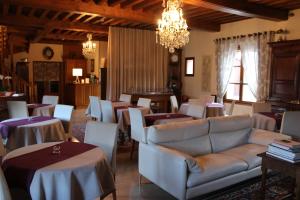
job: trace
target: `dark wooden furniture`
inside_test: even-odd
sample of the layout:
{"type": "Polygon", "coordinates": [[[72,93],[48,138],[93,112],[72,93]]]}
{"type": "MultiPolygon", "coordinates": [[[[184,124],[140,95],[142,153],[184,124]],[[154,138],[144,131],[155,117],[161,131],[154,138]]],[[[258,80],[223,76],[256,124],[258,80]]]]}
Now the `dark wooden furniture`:
{"type": "Polygon", "coordinates": [[[182,53],[181,49],[177,49],[173,54],[171,53],[169,53],[168,70],[168,80],[167,87],[172,91],[175,96],[176,94],[177,99],[179,102],[180,105],[181,101],[181,91],[182,87],[181,74],[181,59],[182,53]]]}
{"type": "Polygon", "coordinates": [[[275,170],[295,178],[296,180],[296,185],[295,190],[296,200],[300,200],[300,163],[290,163],[286,161],[270,156],[265,153],[261,153],[261,154],[256,155],[262,158],[262,163],[261,167],[262,173],[262,180],[261,191],[262,199],[264,199],[265,192],[266,188],[266,181],[267,173],[268,169],[275,170]]]}
{"type": "Polygon", "coordinates": [[[89,105],[89,96],[100,96],[100,85],[98,84],[67,84],[66,89],[68,91],[68,95],[66,95],[65,101],[66,104],[73,105],[77,108],[81,108],[86,107],[89,105]]]}
{"type": "Polygon", "coordinates": [[[127,93],[131,95],[132,95],[132,103],[137,103],[138,99],[141,98],[147,98],[151,99],[151,103],[156,104],[154,105],[158,108],[154,111],[159,112],[167,112],[170,110],[169,99],[170,101],[170,96],[174,94],[173,93],[167,92],[142,92],[138,93],[127,93]]]}
{"type": "Polygon", "coordinates": [[[107,79],[107,68],[100,68],[100,81],[99,79],[101,88],[101,94],[100,98],[102,99],[106,99],[106,95],[107,79]]]}
{"type": "Polygon", "coordinates": [[[285,41],[270,43],[272,49],[271,68],[271,76],[270,89],[269,100],[274,107],[280,107],[285,108],[288,110],[300,110],[300,79],[300,40],[291,40],[289,41],[285,41]]]}

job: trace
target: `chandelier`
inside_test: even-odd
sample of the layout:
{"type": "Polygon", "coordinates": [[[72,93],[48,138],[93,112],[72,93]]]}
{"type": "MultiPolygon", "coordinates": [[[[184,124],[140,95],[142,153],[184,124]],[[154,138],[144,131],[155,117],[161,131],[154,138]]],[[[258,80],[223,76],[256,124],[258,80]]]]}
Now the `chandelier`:
{"type": "Polygon", "coordinates": [[[89,59],[93,59],[95,55],[96,49],[96,43],[92,41],[92,34],[88,33],[90,34],[87,34],[88,41],[87,41],[83,43],[82,44],[83,48],[82,49],[82,54],[83,54],[85,58],[89,59]]]}
{"type": "Polygon", "coordinates": [[[157,38],[157,43],[159,39],[160,44],[168,48],[170,53],[174,53],[175,49],[175,48],[179,48],[183,46],[189,42],[189,34],[188,27],[186,21],[183,17],[183,14],[181,6],[181,0],[167,0],[167,4],[165,7],[165,0],[163,2],[164,11],[163,9],[162,17],[158,22],[157,35],[159,38],[157,38]]]}

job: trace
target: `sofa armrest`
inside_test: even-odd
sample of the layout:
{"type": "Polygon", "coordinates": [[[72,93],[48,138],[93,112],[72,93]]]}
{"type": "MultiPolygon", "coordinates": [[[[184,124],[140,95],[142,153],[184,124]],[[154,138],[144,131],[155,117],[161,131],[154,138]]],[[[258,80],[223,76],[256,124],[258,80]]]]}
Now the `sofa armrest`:
{"type": "Polygon", "coordinates": [[[139,151],[139,173],[154,183],[174,196],[179,199],[186,199],[186,188],[188,172],[189,171],[187,162],[186,161],[190,156],[175,150],[164,147],[157,145],[148,145],[140,142],[139,151]]]}
{"type": "Polygon", "coordinates": [[[291,139],[291,137],[290,136],[275,132],[259,129],[252,129],[252,131],[249,137],[248,142],[248,143],[252,143],[261,145],[265,145],[266,146],[270,144],[276,139],[291,139]]]}

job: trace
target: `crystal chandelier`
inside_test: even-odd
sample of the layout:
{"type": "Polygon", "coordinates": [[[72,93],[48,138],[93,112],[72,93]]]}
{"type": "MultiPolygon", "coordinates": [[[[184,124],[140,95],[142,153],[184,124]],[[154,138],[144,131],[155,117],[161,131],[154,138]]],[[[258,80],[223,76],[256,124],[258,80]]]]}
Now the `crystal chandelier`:
{"type": "Polygon", "coordinates": [[[159,40],[160,44],[168,48],[170,53],[174,53],[175,49],[175,48],[179,48],[183,46],[189,42],[189,34],[188,27],[186,21],[183,17],[183,15],[181,5],[181,0],[167,0],[167,4],[165,7],[165,0],[164,0],[163,5],[164,9],[162,14],[162,18],[158,20],[157,36],[159,36],[159,40]]]}
{"type": "Polygon", "coordinates": [[[82,54],[83,54],[85,58],[89,59],[93,59],[95,55],[96,49],[96,43],[92,41],[92,34],[88,33],[90,34],[87,34],[88,41],[87,41],[83,43],[82,44],[83,48],[82,49],[82,54]]]}

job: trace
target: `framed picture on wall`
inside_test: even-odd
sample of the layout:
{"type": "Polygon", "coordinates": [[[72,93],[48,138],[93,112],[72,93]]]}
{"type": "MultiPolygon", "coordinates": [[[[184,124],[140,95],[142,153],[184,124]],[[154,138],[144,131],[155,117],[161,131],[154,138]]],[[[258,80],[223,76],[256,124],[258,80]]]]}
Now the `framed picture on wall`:
{"type": "Polygon", "coordinates": [[[194,76],[194,63],[195,65],[194,60],[195,60],[194,57],[188,57],[186,58],[185,59],[185,76],[194,76]]]}

